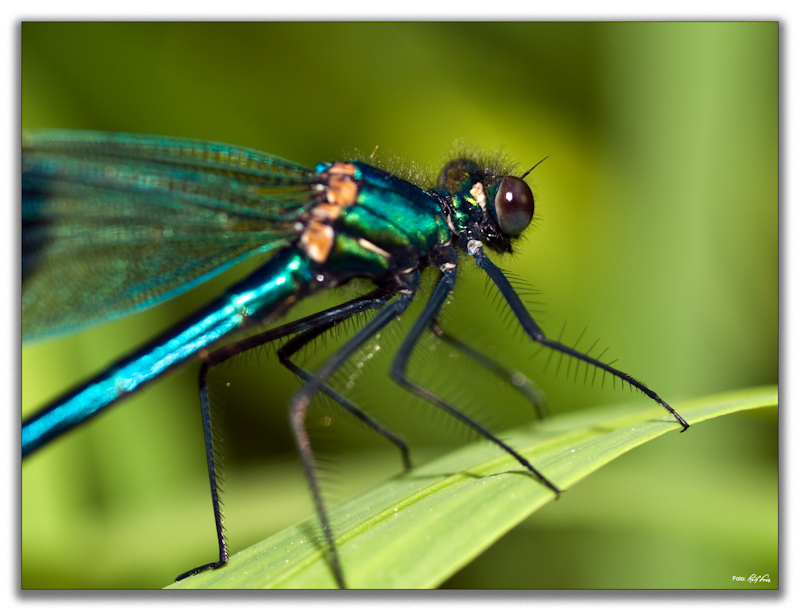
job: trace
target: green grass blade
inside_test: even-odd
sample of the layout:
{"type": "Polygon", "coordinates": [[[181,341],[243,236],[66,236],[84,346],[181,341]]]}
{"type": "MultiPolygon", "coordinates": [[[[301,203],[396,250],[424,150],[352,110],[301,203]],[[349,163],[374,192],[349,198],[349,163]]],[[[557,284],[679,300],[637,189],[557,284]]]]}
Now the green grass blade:
{"type": "MultiPolygon", "coordinates": [[[[359,497],[332,507],[330,513],[345,574],[350,588],[435,588],[541,506],[554,499],[554,495],[508,456],[485,441],[465,447],[385,483],[359,497]]],[[[643,408],[640,404],[601,407],[569,413],[505,433],[502,437],[564,491],[600,467],[633,448],[667,432],[679,429],[679,425],[659,407],[643,408]]],[[[232,557],[226,567],[194,576],[170,586],[174,588],[316,588],[335,587],[317,520],[312,518],[285,530],[232,557]]],[[[747,409],[777,406],[777,387],[769,386],[707,397],[673,406],[690,424],[747,409]]]]}

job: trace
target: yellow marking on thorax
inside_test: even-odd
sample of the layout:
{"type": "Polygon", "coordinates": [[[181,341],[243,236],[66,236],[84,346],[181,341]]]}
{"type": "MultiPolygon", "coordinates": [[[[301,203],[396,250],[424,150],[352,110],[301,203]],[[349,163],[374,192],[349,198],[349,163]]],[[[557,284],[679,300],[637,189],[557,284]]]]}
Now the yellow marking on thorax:
{"type": "Polygon", "coordinates": [[[470,189],[470,194],[475,198],[476,202],[485,213],[486,211],[486,198],[484,189],[482,183],[478,182],[470,189]]]}
{"type": "Polygon", "coordinates": [[[359,238],[357,241],[358,245],[367,250],[387,259],[391,257],[389,253],[373,243],[363,238],[359,238]]]}

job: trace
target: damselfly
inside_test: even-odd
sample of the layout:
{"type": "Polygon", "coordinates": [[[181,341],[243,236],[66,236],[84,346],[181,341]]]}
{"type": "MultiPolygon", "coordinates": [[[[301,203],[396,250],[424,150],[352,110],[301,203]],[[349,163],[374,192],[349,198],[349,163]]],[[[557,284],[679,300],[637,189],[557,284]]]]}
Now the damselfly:
{"type": "Polygon", "coordinates": [[[290,422],[339,586],[346,584],[319,485],[305,419],[314,394],[323,392],[401,449],[408,467],[405,443],[328,385],[329,378],[364,344],[407,309],[419,289],[421,270],[432,265],[440,272],[435,288],[394,358],[390,375],[401,387],[438,407],[508,453],[557,495],[560,490],[526,459],[468,415],[408,377],[407,364],[421,336],[430,329],[483,365],[502,372],[500,365],[444,332],[437,317],[455,285],[460,253],[470,256],[492,281],[531,340],[629,383],[668,410],[686,430],[688,424],[652,390],[626,373],[544,335],[503,272],[485,255],[484,248],[510,253],[513,239],[530,226],[535,202],[528,184],[500,162],[465,154],[445,164],[434,187],[426,189],[361,161],[320,163],[313,169],[250,149],[186,139],[78,131],[46,131],[23,135],[22,160],[23,277],[22,328],[25,340],[77,330],[138,311],[175,296],[248,257],[274,250],[268,262],[189,318],[22,422],[23,457],[186,361],[200,359],[200,399],[219,552],[218,560],[180,575],[185,576],[225,564],[228,554],[222,526],[207,386],[208,369],[258,345],[287,338],[279,352],[281,363],[306,381],[289,403],[290,422]],[[301,299],[323,289],[342,285],[357,277],[373,281],[375,290],[338,306],[236,341],[231,337],[244,330],[276,321],[301,299]],[[312,375],[290,360],[297,351],[341,322],[371,309],[378,312],[312,375]]]}

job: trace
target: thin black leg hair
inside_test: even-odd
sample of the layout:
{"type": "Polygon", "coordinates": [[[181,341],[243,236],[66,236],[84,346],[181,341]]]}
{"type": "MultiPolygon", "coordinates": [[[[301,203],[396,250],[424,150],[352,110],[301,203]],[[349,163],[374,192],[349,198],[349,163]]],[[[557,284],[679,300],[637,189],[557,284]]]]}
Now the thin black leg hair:
{"type": "MultiPolygon", "coordinates": [[[[586,353],[587,356],[590,356],[591,352],[594,348],[599,340],[599,338],[595,340],[595,341],[586,353]]],[[[584,387],[585,385],[587,380],[589,367],[589,363],[585,362],[586,367],[585,368],[584,387]]],[[[596,371],[596,368],[593,368],[593,371],[596,371]]]]}
{"type": "MultiPolygon", "coordinates": [[[[581,340],[586,330],[585,326],[583,330],[572,347],[574,351],[581,340]]],[[[566,377],[568,380],[572,364],[572,360],[571,358],[568,364],[568,368],[566,377]]],[[[577,376],[578,366],[580,362],[579,360],[576,364],[575,379],[577,376]]],[[[573,383],[575,380],[573,378],[573,383]]]]}
{"type": "MultiPolygon", "coordinates": [[[[553,356],[555,354],[554,351],[550,351],[544,370],[546,372],[553,356]]],[[[562,326],[561,332],[559,334],[559,342],[563,335],[566,325],[565,321],[562,326]]],[[[558,366],[556,372],[556,378],[558,373],[558,366]]],[[[560,360],[559,362],[559,368],[560,366],[560,360]]]]}

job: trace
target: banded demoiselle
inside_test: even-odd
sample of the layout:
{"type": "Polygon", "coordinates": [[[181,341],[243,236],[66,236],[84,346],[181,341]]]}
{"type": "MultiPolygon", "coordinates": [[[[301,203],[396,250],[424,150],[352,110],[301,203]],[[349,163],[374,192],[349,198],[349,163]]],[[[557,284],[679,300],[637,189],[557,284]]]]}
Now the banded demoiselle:
{"type": "Polygon", "coordinates": [[[470,416],[408,377],[407,364],[422,334],[432,331],[488,369],[508,373],[494,361],[445,332],[437,318],[455,285],[460,258],[470,257],[492,282],[531,341],[590,365],[634,387],[664,407],[686,430],[689,424],[645,384],[604,362],[545,336],[500,268],[485,254],[484,247],[502,253],[511,252],[513,241],[530,225],[535,209],[531,188],[498,159],[464,154],[445,164],[435,185],[426,189],[362,161],[320,163],[313,169],[251,149],[194,140],[126,134],[54,130],[24,134],[22,152],[23,285],[22,327],[25,340],[75,331],[139,311],[177,295],[249,257],[273,251],[268,262],[193,315],[22,422],[23,457],[188,360],[200,360],[200,399],[219,559],[178,576],[182,577],[224,565],[228,556],[222,525],[207,384],[208,369],[256,346],[285,339],[278,352],[282,364],[306,381],[288,405],[291,425],[330,556],[332,570],[339,587],[346,587],[345,568],[340,563],[319,485],[305,420],[312,398],[321,391],[401,449],[406,467],[410,464],[405,443],[331,387],[328,379],[363,345],[406,310],[418,291],[421,271],[432,266],[440,272],[434,290],[394,357],[390,375],[401,387],[433,404],[509,454],[557,496],[560,489],[519,453],[470,416]],[[252,331],[277,321],[300,299],[357,278],[373,281],[375,289],[343,304],[253,335],[252,331]],[[378,312],[312,375],[291,361],[296,352],[343,321],[371,309],[378,312]]]}

